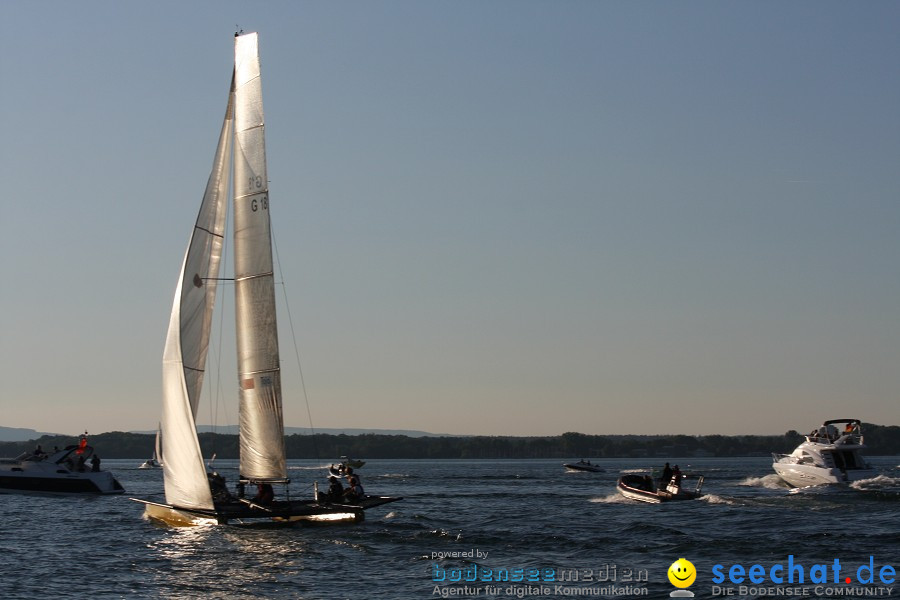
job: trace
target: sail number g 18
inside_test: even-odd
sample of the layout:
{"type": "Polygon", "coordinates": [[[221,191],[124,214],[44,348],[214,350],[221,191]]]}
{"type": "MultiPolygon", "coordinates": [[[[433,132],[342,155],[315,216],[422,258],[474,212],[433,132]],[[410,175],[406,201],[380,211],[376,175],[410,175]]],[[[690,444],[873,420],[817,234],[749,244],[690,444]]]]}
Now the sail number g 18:
{"type": "Polygon", "coordinates": [[[268,208],[268,197],[263,195],[260,199],[255,198],[251,200],[251,211],[256,212],[261,209],[266,211],[268,208]]]}

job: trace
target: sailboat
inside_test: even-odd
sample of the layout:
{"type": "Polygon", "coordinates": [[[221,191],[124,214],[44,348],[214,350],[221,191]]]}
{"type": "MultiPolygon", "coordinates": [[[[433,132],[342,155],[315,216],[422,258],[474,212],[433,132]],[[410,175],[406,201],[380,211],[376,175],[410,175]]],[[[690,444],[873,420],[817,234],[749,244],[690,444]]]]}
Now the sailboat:
{"type": "Polygon", "coordinates": [[[402,498],[367,496],[350,501],[326,499],[315,491],[312,499],[296,500],[290,498],[285,456],[281,381],[276,316],[263,109],[257,33],[235,34],[235,62],[227,104],[213,165],[177,284],[163,357],[163,405],[160,431],[165,440],[162,456],[166,503],[144,500],[146,517],[175,526],[233,522],[319,520],[325,521],[362,520],[364,510],[402,498]],[[238,362],[240,462],[238,484],[233,495],[218,474],[207,471],[198,440],[195,420],[203,381],[224,238],[229,189],[233,207],[233,241],[236,335],[238,362]],[[255,499],[244,498],[244,487],[255,485],[261,494],[255,499]],[[283,499],[275,499],[273,485],[284,490],[283,499]]]}
{"type": "Polygon", "coordinates": [[[139,466],[139,469],[152,469],[161,468],[162,464],[160,463],[159,458],[161,455],[161,432],[159,428],[158,429],[155,437],[154,450],[150,458],[139,466]]]}

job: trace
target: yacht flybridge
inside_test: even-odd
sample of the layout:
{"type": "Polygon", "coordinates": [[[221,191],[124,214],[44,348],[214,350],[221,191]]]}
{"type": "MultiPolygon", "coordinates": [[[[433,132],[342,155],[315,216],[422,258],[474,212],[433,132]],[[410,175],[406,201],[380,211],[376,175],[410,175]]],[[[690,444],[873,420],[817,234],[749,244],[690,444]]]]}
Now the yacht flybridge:
{"type": "Polygon", "coordinates": [[[773,454],[773,468],[780,477],[793,486],[800,487],[813,485],[847,483],[874,477],[876,472],[865,460],[862,451],[865,448],[861,431],[861,422],[857,419],[837,419],[826,421],[819,427],[807,434],[804,441],[790,454],[773,454]]]}

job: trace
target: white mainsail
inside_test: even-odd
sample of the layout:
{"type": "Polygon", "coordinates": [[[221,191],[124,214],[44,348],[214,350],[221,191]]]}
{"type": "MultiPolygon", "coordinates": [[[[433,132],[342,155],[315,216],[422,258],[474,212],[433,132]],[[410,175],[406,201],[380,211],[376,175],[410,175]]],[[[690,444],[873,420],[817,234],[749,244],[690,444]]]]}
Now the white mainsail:
{"type": "Polygon", "coordinates": [[[240,402],[240,475],[252,481],[278,481],[286,479],[279,355],[275,308],[275,300],[264,133],[264,122],[257,33],[251,33],[235,37],[235,72],[234,223],[235,301],[240,402]]]}
{"type": "Polygon", "coordinates": [[[163,404],[161,430],[165,436],[165,455],[159,457],[163,464],[166,499],[169,504],[191,508],[214,508],[197,435],[195,421],[204,373],[222,249],[230,174],[233,124],[233,83],[213,165],[201,206],[189,243],[176,289],[163,358],[163,404]]]}

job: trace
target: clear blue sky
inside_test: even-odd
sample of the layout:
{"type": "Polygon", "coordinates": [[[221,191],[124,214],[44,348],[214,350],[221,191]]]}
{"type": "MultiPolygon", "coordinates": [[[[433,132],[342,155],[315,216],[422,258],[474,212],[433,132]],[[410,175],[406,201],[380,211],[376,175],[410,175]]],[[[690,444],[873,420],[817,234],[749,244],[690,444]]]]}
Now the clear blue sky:
{"type": "MultiPolygon", "coordinates": [[[[504,435],[584,433],[781,433],[840,417],[900,425],[900,6],[900,2],[812,2],[410,1],[361,2],[2,2],[0,102],[3,197],[0,242],[0,425],[63,432],[154,429],[158,419],[163,342],[178,269],[212,161],[230,79],[234,26],[260,33],[274,230],[315,425],[504,435]]],[[[284,304],[279,307],[287,425],[308,425],[284,304]]],[[[223,353],[221,374],[210,375],[219,424],[235,422],[234,354],[223,353]]]]}

